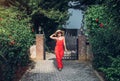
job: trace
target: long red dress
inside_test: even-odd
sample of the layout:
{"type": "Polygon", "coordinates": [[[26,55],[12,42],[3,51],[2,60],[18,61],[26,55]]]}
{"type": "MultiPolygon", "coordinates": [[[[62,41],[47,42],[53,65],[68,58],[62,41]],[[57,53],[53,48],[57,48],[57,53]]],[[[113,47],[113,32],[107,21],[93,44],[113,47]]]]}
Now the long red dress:
{"type": "Polygon", "coordinates": [[[56,40],[56,44],[55,49],[56,59],[58,68],[63,68],[62,58],[64,55],[64,41],[62,40],[56,40]]]}

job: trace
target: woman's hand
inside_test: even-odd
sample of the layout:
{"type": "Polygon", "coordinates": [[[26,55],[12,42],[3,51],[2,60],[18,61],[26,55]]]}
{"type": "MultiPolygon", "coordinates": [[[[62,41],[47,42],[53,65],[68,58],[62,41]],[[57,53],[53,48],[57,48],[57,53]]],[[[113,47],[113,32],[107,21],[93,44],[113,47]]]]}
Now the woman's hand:
{"type": "Polygon", "coordinates": [[[68,51],[66,47],[65,50],[66,51],[68,51]]]}

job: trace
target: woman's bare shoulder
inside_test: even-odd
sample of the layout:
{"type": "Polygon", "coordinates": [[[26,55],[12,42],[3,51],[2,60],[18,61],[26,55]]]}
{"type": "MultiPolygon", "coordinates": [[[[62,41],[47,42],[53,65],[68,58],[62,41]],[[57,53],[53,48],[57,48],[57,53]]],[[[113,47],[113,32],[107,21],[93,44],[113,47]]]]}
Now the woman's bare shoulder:
{"type": "Polygon", "coordinates": [[[62,39],[65,39],[64,35],[63,37],[62,35],[62,39]]]}

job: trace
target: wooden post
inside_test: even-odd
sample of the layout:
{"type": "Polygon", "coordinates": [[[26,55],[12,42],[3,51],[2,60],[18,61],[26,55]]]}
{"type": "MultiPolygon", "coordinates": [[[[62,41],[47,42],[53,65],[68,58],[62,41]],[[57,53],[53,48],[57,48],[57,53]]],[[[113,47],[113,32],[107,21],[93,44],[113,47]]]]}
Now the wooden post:
{"type": "Polygon", "coordinates": [[[36,59],[39,60],[44,60],[44,35],[42,34],[36,34],[36,57],[37,55],[36,59]]]}
{"type": "Polygon", "coordinates": [[[87,60],[86,49],[86,37],[84,35],[80,35],[79,37],[78,35],[78,59],[81,61],[86,61],[87,60]]]}

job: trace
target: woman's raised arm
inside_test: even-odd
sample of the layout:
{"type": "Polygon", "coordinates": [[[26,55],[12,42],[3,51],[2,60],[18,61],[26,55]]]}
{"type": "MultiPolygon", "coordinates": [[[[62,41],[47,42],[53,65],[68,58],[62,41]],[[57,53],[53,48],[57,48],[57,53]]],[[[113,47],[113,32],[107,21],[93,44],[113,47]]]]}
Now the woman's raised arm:
{"type": "Polygon", "coordinates": [[[50,35],[50,38],[53,39],[57,39],[57,37],[55,37],[55,34],[50,35]]]}

